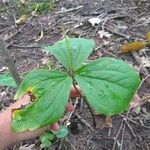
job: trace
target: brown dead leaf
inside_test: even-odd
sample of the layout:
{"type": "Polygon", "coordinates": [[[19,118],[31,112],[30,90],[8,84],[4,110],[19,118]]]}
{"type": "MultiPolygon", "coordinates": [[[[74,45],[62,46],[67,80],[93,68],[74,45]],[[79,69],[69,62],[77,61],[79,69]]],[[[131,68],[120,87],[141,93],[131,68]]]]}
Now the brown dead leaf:
{"type": "Polygon", "coordinates": [[[7,32],[4,34],[4,41],[6,41],[10,39],[19,32],[15,30],[11,30],[13,31],[7,32]]]}
{"type": "Polygon", "coordinates": [[[121,46],[121,51],[122,53],[126,53],[134,51],[137,51],[142,49],[146,47],[147,46],[147,42],[145,41],[136,41],[134,42],[125,44],[121,46]]]}
{"type": "Polygon", "coordinates": [[[141,60],[143,67],[148,67],[149,69],[150,65],[150,58],[146,57],[141,57],[141,60]]]}
{"type": "Polygon", "coordinates": [[[49,63],[49,59],[46,57],[42,58],[41,61],[42,65],[47,65],[49,63]]]}
{"type": "Polygon", "coordinates": [[[147,39],[150,43],[150,33],[149,31],[146,35],[146,41],[147,39]]]}
{"type": "Polygon", "coordinates": [[[141,99],[136,93],[135,95],[130,103],[130,107],[129,105],[130,109],[132,109],[136,107],[141,105],[141,99]]]}
{"type": "Polygon", "coordinates": [[[22,23],[25,23],[27,20],[27,16],[26,15],[22,15],[19,19],[14,22],[18,25],[22,23]]]}
{"type": "Polygon", "coordinates": [[[94,113],[95,127],[98,129],[102,129],[106,127],[112,127],[112,120],[110,116],[101,115],[101,114],[94,113]]]}
{"type": "Polygon", "coordinates": [[[142,98],[141,98],[136,94],[133,98],[132,102],[130,104],[130,109],[132,109],[132,112],[136,112],[134,113],[139,114],[141,110],[143,105],[147,102],[150,102],[150,95],[146,95],[142,98]]]}

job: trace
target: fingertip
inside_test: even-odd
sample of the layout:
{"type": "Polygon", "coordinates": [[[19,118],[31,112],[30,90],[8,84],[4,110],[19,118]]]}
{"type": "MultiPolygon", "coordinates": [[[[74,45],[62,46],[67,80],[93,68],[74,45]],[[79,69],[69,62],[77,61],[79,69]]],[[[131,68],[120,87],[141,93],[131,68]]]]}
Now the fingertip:
{"type": "Polygon", "coordinates": [[[74,111],[74,105],[73,107],[72,103],[68,103],[66,107],[66,109],[69,113],[70,112],[74,111]]]}
{"type": "Polygon", "coordinates": [[[51,130],[56,131],[58,131],[60,128],[59,124],[58,123],[58,122],[55,123],[51,125],[51,130]]]}
{"type": "Polygon", "coordinates": [[[70,97],[74,98],[82,96],[80,94],[80,89],[78,85],[76,85],[76,89],[77,87],[78,91],[74,88],[74,86],[71,87],[70,97]]]}

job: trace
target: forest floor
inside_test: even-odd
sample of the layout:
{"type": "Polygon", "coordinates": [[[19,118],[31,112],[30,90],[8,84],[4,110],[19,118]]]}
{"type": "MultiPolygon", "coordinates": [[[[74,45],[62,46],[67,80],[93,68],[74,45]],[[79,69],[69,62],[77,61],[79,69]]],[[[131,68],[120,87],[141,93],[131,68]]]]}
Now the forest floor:
{"type": "MultiPolygon", "coordinates": [[[[71,123],[69,135],[62,140],[55,141],[49,149],[58,150],[129,150],[150,150],[150,50],[146,47],[137,52],[132,52],[125,54],[121,54],[120,47],[125,43],[145,39],[145,35],[150,31],[150,0],[77,0],[65,0],[61,1],[57,0],[53,5],[51,11],[47,13],[33,14],[27,14],[27,18],[20,23],[16,24],[16,22],[21,16],[18,10],[18,5],[13,2],[6,4],[0,2],[0,33],[4,38],[7,44],[7,47],[12,57],[15,61],[19,74],[28,72],[34,68],[44,67],[49,65],[50,62],[55,67],[60,66],[52,56],[45,54],[42,50],[42,46],[49,45],[63,38],[64,33],[70,37],[82,37],[93,38],[96,43],[96,47],[89,59],[91,61],[100,57],[107,56],[121,59],[133,66],[140,74],[142,82],[133,100],[127,113],[123,113],[112,117],[112,127],[107,126],[103,116],[97,116],[97,126],[95,127],[92,121],[92,117],[86,105],[82,100],[78,103],[75,111],[70,121],[71,123]],[[93,25],[88,21],[92,18],[99,18],[97,24],[93,25]]],[[[4,86],[0,86],[0,110],[4,109],[14,102],[13,97],[17,89],[4,86]]],[[[39,138],[36,139],[25,141],[9,149],[11,150],[41,150],[39,138]]],[[[4,72],[6,68],[2,62],[0,64],[0,73],[4,72]]]]}

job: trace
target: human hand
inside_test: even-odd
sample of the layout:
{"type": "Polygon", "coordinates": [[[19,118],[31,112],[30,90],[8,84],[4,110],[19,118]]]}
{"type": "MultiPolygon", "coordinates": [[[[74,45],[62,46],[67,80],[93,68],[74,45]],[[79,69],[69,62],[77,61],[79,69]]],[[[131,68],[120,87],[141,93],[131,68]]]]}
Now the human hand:
{"type": "MultiPolygon", "coordinates": [[[[55,131],[59,130],[59,126],[58,122],[55,123],[50,126],[50,125],[37,129],[33,131],[27,131],[19,133],[16,133],[12,131],[11,126],[11,113],[12,109],[20,108],[23,105],[27,105],[30,101],[30,96],[27,94],[22,98],[17,101],[9,107],[4,111],[0,113],[0,131],[3,131],[1,132],[0,133],[0,143],[3,143],[1,144],[0,145],[0,150],[5,148],[11,145],[23,141],[21,140],[25,140],[33,138],[38,136],[45,132],[47,129],[51,129],[51,130],[55,131]]],[[[72,86],[70,94],[70,97],[75,98],[80,96],[80,93],[72,86]]],[[[70,112],[74,110],[74,108],[72,104],[70,103],[68,103],[66,107],[66,110],[70,112]]],[[[77,85],[77,89],[80,90],[78,86],[77,85]]]]}

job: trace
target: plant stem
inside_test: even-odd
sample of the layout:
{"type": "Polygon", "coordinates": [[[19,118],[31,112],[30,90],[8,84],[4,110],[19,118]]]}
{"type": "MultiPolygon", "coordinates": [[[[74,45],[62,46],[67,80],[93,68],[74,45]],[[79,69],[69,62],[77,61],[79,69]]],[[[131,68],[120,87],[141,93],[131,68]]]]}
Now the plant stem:
{"type": "Polygon", "coordinates": [[[85,101],[87,105],[89,110],[90,110],[91,115],[93,119],[93,121],[94,127],[96,125],[95,118],[94,114],[89,103],[88,102],[86,97],[80,92],[76,86],[74,77],[72,77],[73,81],[73,86],[75,89],[79,94],[85,101]]]}
{"type": "Polygon", "coordinates": [[[21,82],[21,78],[18,72],[14,62],[10,55],[9,54],[8,49],[7,51],[6,45],[3,38],[0,36],[0,54],[4,62],[9,69],[10,72],[17,85],[18,86],[19,86],[21,82]]]}

